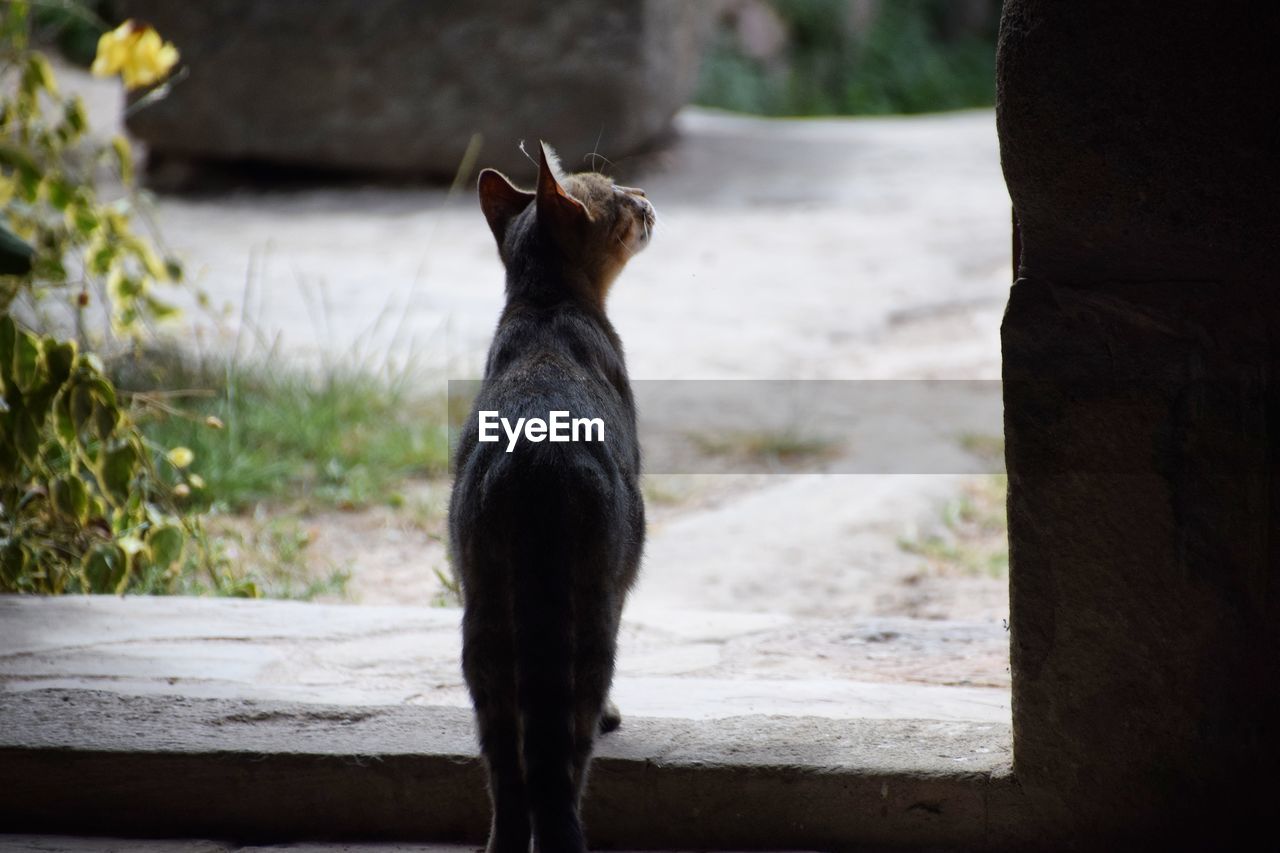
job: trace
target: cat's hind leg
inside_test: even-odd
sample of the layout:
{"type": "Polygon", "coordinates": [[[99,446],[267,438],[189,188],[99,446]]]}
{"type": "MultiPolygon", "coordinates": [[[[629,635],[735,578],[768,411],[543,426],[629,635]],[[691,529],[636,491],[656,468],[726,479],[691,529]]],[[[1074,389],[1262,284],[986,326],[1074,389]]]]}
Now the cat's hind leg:
{"type": "Polygon", "coordinates": [[[522,770],[518,713],[515,702],[515,669],[511,635],[504,625],[506,616],[482,612],[482,607],[472,606],[464,615],[463,669],[473,701],[481,751],[488,773],[492,820],[487,849],[488,853],[528,853],[531,834],[528,796],[522,770]]]}
{"type": "Polygon", "coordinates": [[[585,789],[596,734],[617,728],[622,716],[608,698],[615,667],[617,622],[610,609],[598,606],[593,609],[579,607],[574,668],[574,713],[575,723],[573,761],[574,787],[578,803],[585,789]]]}

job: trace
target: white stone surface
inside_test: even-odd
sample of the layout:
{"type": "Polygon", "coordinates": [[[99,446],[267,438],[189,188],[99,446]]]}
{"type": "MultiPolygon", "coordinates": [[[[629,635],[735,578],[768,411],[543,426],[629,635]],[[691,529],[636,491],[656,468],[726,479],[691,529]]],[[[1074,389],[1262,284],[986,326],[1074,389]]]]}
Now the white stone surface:
{"type": "MultiPolygon", "coordinates": [[[[458,610],[434,608],[366,607],[220,599],[80,597],[47,598],[0,596],[0,706],[5,692],[52,688],[101,689],[127,694],[273,700],[346,705],[469,705],[459,668],[458,610]]],[[[869,625],[808,624],[779,615],[639,610],[625,624],[615,696],[624,713],[644,717],[718,719],[757,714],[855,719],[923,719],[1007,723],[1010,716],[1008,687],[1000,684],[949,686],[938,677],[920,677],[919,663],[941,657],[953,673],[964,671],[966,654],[988,659],[1002,650],[1003,632],[986,626],[893,620],[869,625]],[[809,647],[809,660],[788,645],[799,635],[809,647]]]]}

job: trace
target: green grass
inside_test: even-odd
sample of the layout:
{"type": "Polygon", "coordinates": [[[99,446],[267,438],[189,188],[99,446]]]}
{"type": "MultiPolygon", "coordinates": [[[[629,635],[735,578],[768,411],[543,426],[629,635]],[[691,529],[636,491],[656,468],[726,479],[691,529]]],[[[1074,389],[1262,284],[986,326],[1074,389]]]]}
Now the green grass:
{"type": "Polygon", "coordinates": [[[959,438],[960,446],[966,451],[983,461],[994,466],[1003,467],[1005,452],[1005,444],[1003,436],[978,433],[962,433],[959,438]]]}
{"type": "Polygon", "coordinates": [[[254,583],[259,594],[265,597],[308,600],[321,596],[342,597],[351,578],[350,566],[321,565],[312,559],[308,549],[312,543],[312,535],[303,518],[287,513],[261,519],[223,516],[214,519],[211,523],[220,558],[254,583]]]}
{"type": "Polygon", "coordinates": [[[197,475],[189,499],[197,506],[240,511],[261,502],[353,509],[380,503],[396,504],[399,485],[408,478],[443,475],[447,469],[447,432],[443,399],[414,393],[405,377],[391,379],[361,372],[331,369],[319,372],[275,369],[263,364],[238,365],[194,364],[171,352],[153,352],[117,361],[112,367],[117,383],[133,400],[135,417],[148,439],[160,449],[186,447],[194,456],[185,473],[197,475]]]}
{"type": "Polygon", "coordinates": [[[1003,578],[1008,576],[1008,554],[1006,501],[1008,486],[1007,475],[990,473],[966,483],[959,496],[943,505],[937,527],[927,533],[899,539],[899,547],[906,552],[923,557],[932,571],[944,575],[1003,578]]]}
{"type": "Polygon", "coordinates": [[[848,11],[845,0],[774,0],[771,4],[786,27],[789,43],[780,62],[763,62],[742,54],[730,33],[717,34],[705,59],[695,99],[695,103],[749,113],[778,116],[909,114],[993,105],[996,20],[994,13],[980,34],[947,35],[947,0],[894,0],[884,3],[867,33],[851,33],[845,21],[848,11]]]}
{"type": "Polygon", "coordinates": [[[687,438],[699,452],[706,456],[723,458],[740,464],[770,468],[785,467],[798,467],[823,461],[839,455],[840,443],[819,436],[809,435],[790,429],[773,430],[690,433],[687,438]]]}

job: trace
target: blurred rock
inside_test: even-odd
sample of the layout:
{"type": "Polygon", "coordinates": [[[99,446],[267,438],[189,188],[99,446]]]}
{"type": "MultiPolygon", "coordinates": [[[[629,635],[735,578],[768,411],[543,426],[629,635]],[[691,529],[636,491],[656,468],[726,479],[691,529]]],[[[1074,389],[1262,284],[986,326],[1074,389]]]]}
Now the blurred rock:
{"type": "Polygon", "coordinates": [[[996,28],[1001,9],[1001,0],[951,0],[941,8],[942,14],[941,24],[943,36],[949,40],[979,36],[996,28]]]}
{"type": "Polygon", "coordinates": [[[641,150],[665,134],[675,111],[686,103],[695,85],[712,9],[704,4],[669,0],[575,0],[523,2],[483,0],[462,4],[408,0],[204,0],[198,3],[118,0],[120,15],[147,20],[180,48],[187,73],[166,98],[142,108],[128,119],[128,129],[163,159],[266,162],[298,167],[381,172],[450,179],[474,137],[480,141],[477,166],[493,166],[522,175],[531,168],[516,145],[544,139],[557,147],[567,168],[584,169],[584,156],[596,150],[614,160],[641,150]]]}
{"type": "Polygon", "coordinates": [[[764,0],[721,0],[717,10],[721,25],[729,28],[732,32],[738,48],[743,55],[761,61],[779,61],[788,46],[789,36],[787,26],[772,5],[764,0]]]}

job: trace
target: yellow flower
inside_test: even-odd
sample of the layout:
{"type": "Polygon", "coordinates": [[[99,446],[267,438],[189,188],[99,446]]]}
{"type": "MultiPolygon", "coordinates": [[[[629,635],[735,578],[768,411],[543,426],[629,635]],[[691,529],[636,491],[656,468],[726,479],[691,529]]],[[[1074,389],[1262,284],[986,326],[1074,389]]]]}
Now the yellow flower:
{"type": "Polygon", "coordinates": [[[172,448],[168,451],[167,456],[169,460],[175,467],[180,469],[185,468],[191,464],[194,459],[194,453],[188,448],[184,446],[180,446],[172,448]]]}
{"type": "Polygon", "coordinates": [[[104,77],[120,74],[128,90],[154,84],[166,77],[179,60],[179,53],[172,43],[164,42],[154,28],[131,19],[100,37],[96,57],[90,71],[95,75],[104,77]]]}

